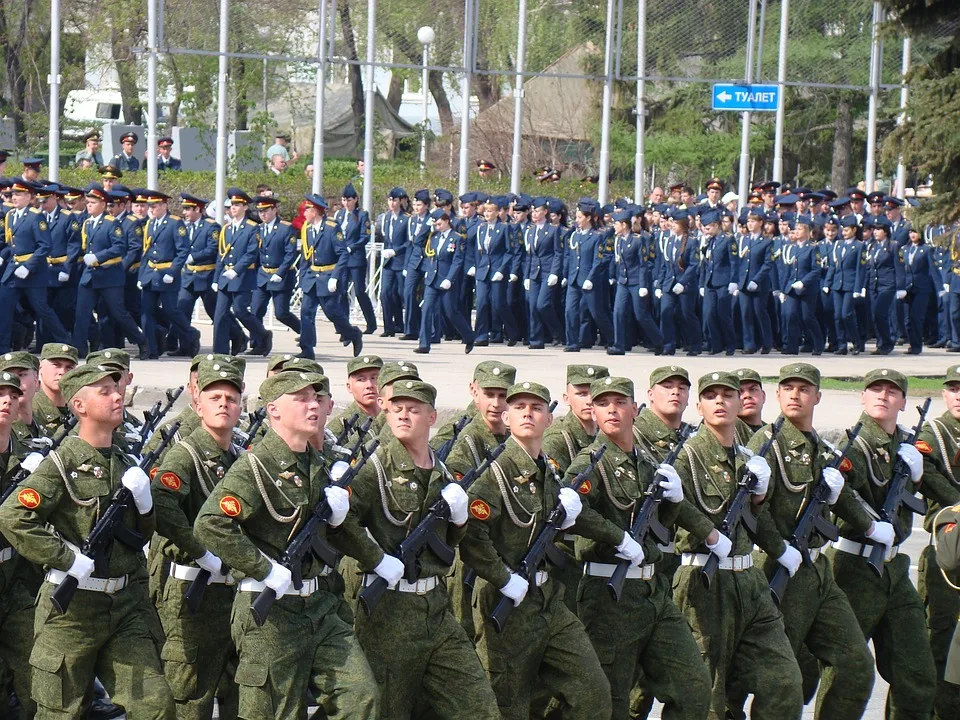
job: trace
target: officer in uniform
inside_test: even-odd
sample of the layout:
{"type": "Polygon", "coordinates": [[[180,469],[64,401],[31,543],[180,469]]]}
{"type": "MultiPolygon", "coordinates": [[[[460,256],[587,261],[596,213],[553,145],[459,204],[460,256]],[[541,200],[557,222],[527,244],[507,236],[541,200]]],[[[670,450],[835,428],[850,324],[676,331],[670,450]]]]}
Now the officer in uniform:
{"type": "Polygon", "coordinates": [[[631,232],[632,212],[628,209],[615,213],[613,217],[615,230],[614,247],[614,263],[611,269],[611,278],[615,283],[616,291],[613,308],[614,332],[614,348],[607,353],[615,356],[625,354],[627,347],[631,343],[634,326],[638,327],[657,355],[662,352],[663,338],[658,327],[644,303],[649,291],[656,245],[644,241],[644,237],[631,232]]]}
{"type": "Polygon", "coordinates": [[[249,196],[237,187],[228,189],[231,221],[220,232],[213,288],[218,294],[214,317],[214,352],[224,354],[229,353],[230,345],[232,317],[236,318],[250,333],[251,343],[251,354],[269,355],[273,341],[272,332],[265,329],[260,319],[250,311],[252,293],[256,286],[259,251],[256,228],[257,224],[245,216],[250,200],[249,196]]]}
{"type": "MultiPolygon", "coordinates": [[[[938,564],[945,573],[951,573],[953,578],[956,578],[956,571],[960,564],[960,534],[957,530],[957,526],[960,521],[960,504],[943,509],[935,521],[935,539],[938,556],[938,564]]],[[[947,660],[944,678],[946,682],[952,684],[955,689],[960,683],[960,632],[955,632],[947,660]]],[[[960,586],[954,580],[949,583],[955,592],[960,590],[960,586]]]]}
{"type": "Polygon", "coordinates": [[[171,156],[171,152],[174,142],[172,137],[166,136],[158,139],[157,144],[158,151],[157,164],[158,172],[168,171],[166,170],[177,171],[182,170],[182,164],[180,159],[171,156]]]}
{"type": "Polygon", "coordinates": [[[402,340],[419,340],[422,313],[420,305],[423,296],[424,254],[427,241],[431,231],[432,221],[430,214],[431,197],[428,190],[422,189],[416,192],[412,201],[413,214],[409,215],[407,234],[409,245],[406,262],[403,272],[404,279],[403,296],[405,325],[402,340]]]}
{"type": "Polygon", "coordinates": [[[418,562],[418,580],[410,583],[403,579],[403,564],[392,554],[435,502],[442,499],[450,508],[450,523],[439,534],[450,547],[456,547],[465,532],[468,516],[468,497],[451,472],[435,455],[428,443],[429,431],[436,419],[436,388],[419,380],[396,381],[385,413],[395,438],[379,448],[351,485],[351,509],[343,528],[346,544],[355,547],[360,568],[365,571],[363,587],[382,577],[390,588],[370,616],[360,613],[356,621],[356,634],[377,679],[384,700],[379,718],[413,718],[416,705],[427,705],[440,718],[499,718],[495,698],[472,645],[450,610],[450,602],[442,581],[451,569],[431,553],[423,553],[418,562]]]}
{"type": "Polygon", "coordinates": [[[321,195],[307,194],[304,214],[306,219],[301,230],[301,256],[305,266],[300,278],[301,294],[301,331],[300,340],[301,356],[311,359],[315,358],[316,332],[316,313],[319,306],[334,327],[344,345],[352,343],[354,356],[358,356],[362,350],[362,333],[358,328],[351,325],[338,296],[338,290],[345,293],[345,288],[340,287],[341,278],[345,277],[349,255],[346,251],[344,237],[336,222],[325,217],[327,205],[321,195]]]}
{"type": "Polygon", "coordinates": [[[190,252],[190,247],[187,229],[179,217],[168,213],[169,196],[158,191],[150,191],[146,194],[151,217],[144,226],[143,241],[143,253],[139,281],[142,292],[142,325],[150,350],[151,358],[159,357],[157,342],[158,311],[162,313],[177,338],[180,348],[179,356],[191,357],[200,351],[200,332],[190,326],[188,318],[181,312],[177,302],[182,269],[190,252]]]}
{"type": "Polygon", "coordinates": [[[529,349],[543,349],[548,341],[557,347],[563,340],[563,324],[557,312],[557,290],[563,271],[564,240],[559,227],[549,223],[548,210],[549,198],[540,196],[533,199],[531,210],[531,221],[525,232],[524,245],[526,249],[523,273],[527,302],[529,335],[528,339],[529,349]]]}
{"type": "MultiPolygon", "coordinates": [[[[118,211],[111,210],[111,205],[107,208],[109,213],[114,215],[122,227],[125,235],[126,249],[121,263],[124,270],[124,303],[135,323],[140,323],[142,313],[141,290],[138,286],[142,263],[144,227],[149,217],[147,201],[148,190],[144,188],[129,189],[118,183],[108,194],[111,198],[116,197],[118,211]]],[[[118,337],[112,323],[106,322],[107,327],[101,340],[101,345],[124,345],[125,337],[118,337]]],[[[168,324],[164,317],[163,324],[168,324]]],[[[75,289],[73,295],[75,300],[75,289]]]]}
{"type": "MultiPolygon", "coordinates": [[[[558,468],[542,450],[543,433],[552,421],[549,390],[536,382],[524,382],[513,385],[507,392],[506,424],[510,432],[506,448],[486,473],[471,485],[467,535],[459,545],[463,562],[477,572],[473,617],[477,632],[477,651],[496,695],[502,717],[508,720],[527,720],[534,691],[539,685],[564,701],[563,716],[570,719],[611,717],[610,686],[582,624],[564,603],[562,587],[552,579],[549,564],[536,573],[534,585],[512,571],[526,554],[530,540],[542,530],[544,518],[560,502],[566,514],[560,528],[567,531],[577,522],[582,506],[577,492],[562,485],[558,468]],[[502,598],[515,606],[502,632],[496,633],[488,615],[502,598]]],[[[619,543],[622,532],[613,541],[619,543]]]]}
{"type": "Polygon", "coordinates": [[[322,497],[331,507],[331,517],[317,537],[333,543],[340,552],[353,552],[353,547],[344,544],[345,532],[338,530],[347,515],[350,503],[348,491],[330,484],[330,462],[309,445],[309,439],[321,429],[332,407],[326,376],[293,371],[279,373],[261,383],[259,397],[264,401],[271,426],[265,437],[230,468],[202,505],[193,531],[199,543],[242,577],[232,606],[231,633],[240,657],[235,677],[239,690],[239,717],[304,717],[309,688],[329,718],[377,718],[380,691],[351,627],[336,612],[342,585],[336,572],[309,553],[302,569],[303,585],[293,588],[291,571],[277,562],[298,522],[303,522],[322,497]],[[252,601],[267,587],[277,594],[277,603],[261,628],[255,624],[250,609],[252,601]]]}
{"type": "Polygon", "coordinates": [[[796,224],[793,231],[794,241],[783,248],[782,259],[785,266],[784,280],[781,286],[784,324],[783,333],[784,354],[798,355],[801,335],[812,347],[812,354],[817,357],[823,353],[824,339],[816,313],[817,301],[821,285],[821,259],[819,249],[811,239],[812,218],[807,215],[796,219],[796,224]]]}
{"type": "Polygon", "coordinates": [[[609,263],[613,250],[613,237],[608,238],[598,224],[599,205],[593,200],[585,198],[579,202],[576,217],[576,227],[567,240],[565,254],[565,272],[566,288],[565,311],[566,339],[565,352],[578,352],[582,346],[593,347],[595,332],[591,321],[599,328],[602,341],[612,348],[614,332],[608,300],[607,287],[600,287],[607,284],[609,276],[609,263]]]}
{"type": "Polygon", "coordinates": [[[272,300],[276,319],[299,335],[301,331],[300,319],[290,311],[290,302],[295,286],[298,237],[290,222],[279,219],[277,209],[280,199],[275,196],[259,196],[253,199],[262,223],[256,229],[260,249],[257,276],[257,286],[253,293],[251,310],[261,321],[265,315],[268,303],[272,300]]]}
{"type": "Polygon", "coordinates": [[[696,239],[689,234],[690,214],[684,207],[672,211],[672,234],[666,242],[659,277],[659,286],[654,294],[661,301],[660,326],[664,341],[664,355],[675,355],[677,343],[677,322],[681,324],[683,338],[688,339],[688,355],[698,355],[701,351],[702,334],[700,324],[695,312],[697,292],[696,288],[700,255],[696,239]]]}
{"type": "MultiPolygon", "coordinates": [[[[326,424],[335,437],[342,433],[345,420],[358,413],[357,426],[370,418],[381,418],[382,409],[379,403],[379,375],[384,363],[382,359],[374,354],[351,358],[347,363],[346,391],[352,396],[352,402],[339,414],[326,424]]],[[[358,437],[356,430],[351,430],[341,445],[352,446],[358,437]]],[[[365,442],[378,435],[372,423],[371,428],[365,442]]]]}
{"type": "MultiPolygon", "coordinates": [[[[907,354],[918,354],[922,353],[924,331],[930,301],[936,302],[935,292],[939,292],[943,284],[936,260],[936,248],[925,243],[922,233],[914,233],[915,242],[909,242],[901,246],[900,253],[903,259],[906,312],[906,332],[909,339],[909,346],[907,354]]],[[[875,219],[875,227],[883,228],[888,234],[892,233],[892,223],[885,217],[875,219]]]]}
{"type": "Polygon", "coordinates": [[[839,355],[847,355],[847,342],[853,343],[852,351],[854,355],[859,354],[861,339],[857,319],[855,302],[862,298],[866,284],[866,273],[868,253],[861,241],[857,239],[857,223],[854,215],[849,215],[840,222],[842,239],[830,250],[830,260],[823,286],[823,292],[832,300],[833,316],[836,320],[836,334],[838,341],[835,353],[839,355]]]}
{"type": "Polygon", "coordinates": [[[476,280],[476,346],[486,346],[490,343],[502,343],[505,337],[511,347],[516,345],[519,333],[509,302],[507,285],[510,277],[516,277],[512,269],[518,257],[519,248],[515,240],[513,228],[507,223],[499,221],[498,214],[505,200],[501,197],[493,197],[484,206],[484,222],[478,226],[475,238],[477,245],[472,250],[476,264],[467,271],[476,280]]]}
{"type": "Polygon", "coordinates": [[[354,293],[366,323],[364,334],[372,334],[376,329],[376,320],[371,301],[367,292],[367,260],[366,247],[370,239],[371,231],[368,211],[357,208],[359,201],[357,192],[352,183],[348,183],[343,190],[341,200],[343,206],[333,218],[343,234],[345,248],[348,256],[346,270],[342,277],[344,284],[340,296],[345,314],[349,317],[349,306],[348,285],[352,284],[354,293]]]}
{"type": "Polygon", "coordinates": [[[735,353],[736,341],[734,332],[732,299],[739,294],[738,280],[739,274],[739,249],[735,238],[720,231],[720,210],[706,210],[701,215],[702,237],[701,242],[705,245],[703,258],[699,270],[699,281],[700,293],[703,298],[703,316],[704,326],[709,329],[708,340],[710,354],[717,355],[723,350],[728,357],[735,353]]]}
{"type": "MultiPolygon", "coordinates": [[[[234,578],[223,572],[222,562],[199,542],[192,529],[202,504],[242,452],[232,441],[232,433],[242,411],[243,376],[233,364],[205,360],[197,367],[197,410],[201,425],[168,450],[153,476],[152,487],[156,505],[157,534],[150,552],[160,553],[170,560],[169,574],[158,609],[166,638],[162,654],[165,673],[176,703],[178,720],[211,718],[218,683],[222,678],[228,687],[234,688],[231,666],[236,667],[236,651],[230,639],[230,618],[234,593],[234,578]],[[210,572],[210,581],[197,612],[186,610],[184,596],[201,569],[210,572]]],[[[234,697],[233,708],[221,708],[220,714],[229,717],[237,715],[234,697]]]]}
{"type": "Polygon", "coordinates": [[[409,245],[407,232],[409,228],[409,215],[403,211],[401,204],[407,194],[403,188],[395,187],[387,195],[388,211],[378,217],[375,225],[376,239],[383,247],[381,254],[381,288],[380,295],[384,326],[382,337],[394,337],[404,331],[403,276],[409,245]]]}
{"type": "Polygon", "coordinates": [[[113,166],[121,171],[132,172],[137,172],[140,168],[140,161],[135,155],[135,148],[139,141],[138,133],[130,131],[120,136],[121,152],[114,156],[107,167],[113,166]]]}
{"type": "MultiPolygon", "coordinates": [[[[64,328],[72,328],[74,323],[74,310],[76,303],[76,291],[79,275],[77,264],[80,242],[81,221],[79,216],[72,211],[61,207],[57,200],[65,195],[65,187],[57,185],[55,190],[43,204],[41,208],[45,213],[50,235],[50,246],[47,258],[47,301],[64,328]]],[[[41,344],[54,340],[45,325],[39,328],[41,336],[37,341],[41,344]]]]}
{"type": "Polygon", "coordinates": [[[593,412],[600,431],[592,444],[582,450],[566,472],[567,482],[590,465],[589,453],[605,445],[607,450],[581,490],[585,503],[602,517],[590,531],[577,525],[576,553],[585,570],[578,593],[578,612],[610,683],[614,718],[629,718],[630,693],[641,672],[644,690],[665,703],[664,714],[670,717],[698,719],[706,717],[710,698],[710,678],[686,621],[671,599],[671,579],[655,572],[661,552],[651,534],[642,545],[629,534],[633,517],[653,482],[664,489],[656,518],[665,526],[672,526],[683,502],[682,483],[672,465],[657,464],[636,447],[632,430],[637,411],[632,380],[621,377],[609,377],[592,382],[593,412]],[[607,584],[620,560],[631,562],[619,599],[612,598],[607,584]]]}
{"type": "Polygon", "coordinates": [[[776,284],[776,269],[774,265],[774,244],[772,238],[762,235],[763,214],[761,210],[751,207],[746,216],[747,233],[740,241],[737,284],[739,291],[739,303],[742,325],[744,354],[754,354],[759,347],[761,354],[769,354],[774,343],[769,308],[771,290],[776,284]]]}
{"type": "Polygon", "coordinates": [[[882,226],[874,235],[874,240],[865,247],[868,255],[867,269],[868,287],[871,291],[870,304],[878,347],[871,354],[888,355],[893,351],[895,339],[891,322],[891,311],[896,300],[903,300],[906,296],[904,262],[900,250],[889,236],[887,226],[882,226]]]}
{"type": "Polygon", "coordinates": [[[0,531],[26,560],[48,568],[45,582],[37,596],[35,644],[29,660],[32,670],[32,693],[41,717],[63,714],[79,718],[84,712],[95,675],[101,678],[114,701],[146,717],[173,718],[173,703],[142,607],[146,600],[142,584],[130,581],[143,566],[142,550],[115,539],[105,553],[103,567],[96,571],[94,560],[78,550],[120,486],[126,487],[132,498],[122,517],[123,525],[143,542],[152,535],[155,523],[148,476],[110,445],[113,432],[122,422],[122,397],[117,386],[118,371],[104,366],[82,365],[62,377],[63,396],[79,419],[77,435],[67,438],[0,507],[0,531]],[[63,615],[54,610],[50,595],[68,577],[74,578],[79,586],[73,601],[63,615]],[[124,668],[136,668],[136,673],[120,671],[124,668]]]}

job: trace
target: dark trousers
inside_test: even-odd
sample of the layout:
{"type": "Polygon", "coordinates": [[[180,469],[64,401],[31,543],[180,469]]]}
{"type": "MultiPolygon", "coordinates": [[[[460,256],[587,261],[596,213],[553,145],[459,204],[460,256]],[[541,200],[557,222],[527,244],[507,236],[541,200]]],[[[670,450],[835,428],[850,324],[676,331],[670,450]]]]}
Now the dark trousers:
{"type": "MultiPolygon", "coordinates": [[[[207,316],[212,320],[215,316],[217,293],[211,288],[202,291],[191,288],[189,289],[181,287],[178,296],[178,308],[188,322],[192,322],[193,311],[197,300],[201,300],[207,316]]],[[[239,323],[231,314],[230,337],[231,341],[240,339],[245,336],[239,323]]]]}
{"type": "Polygon", "coordinates": [[[833,310],[832,314],[835,319],[836,327],[836,336],[839,350],[845,348],[845,343],[849,342],[853,343],[855,347],[859,348],[861,343],[860,332],[857,320],[856,305],[852,291],[831,291],[833,310]]]}
{"type": "Polygon", "coordinates": [[[341,301],[349,318],[349,300],[347,292],[347,285],[352,284],[356,298],[368,328],[375,328],[377,323],[372,303],[367,293],[366,266],[347,268],[341,301]]]}
{"type": "Polygon", "coordinates": [[[452,288],[446,291],[428,285],[424,290],[423,314],[419,337],[419,347],[429,349],[431,345],[434,328],[438,327],[438,322],[442,316],[456,331],[465,343],[472,343],[475,336],[469,323],[460,310],[459,301],[459,294],[452,288]]]}
{"type": "Polygon", "coordinates": [[[805,339],[806,343],[811,345],[814,352],[822,352],[824,345],[824,338],[816,314],[816,296],[812,294],[798,295],[791,293],[786,295],[784,303],[784,333],[783,338],[784,350],[789,353],[797,353],[799,349],[799,341],[802,335],[805,339]]]}
{"type": "Polygon", "coordinates": [[[704,324],[709,330],[708,345],[710,352],[716,353],[735,350],[735,343],[732,308],[732,297],[726,287],[718,288],[707,287],[704,292],[703,303],[703,310],[704,324]]]}
{"type": "Polygon", "coordinates": [[[404,333],[403,309],[404,307],[403,298],[404,278],[401,270],[394,269],[392,265],[381,270],[381,285],[380,296],[383,319],[384,331],[389,334],[404,333]]]}
{"type": "Polygon", "coordinates": [[[906,298],[907,327],[906,328],[910,349],[916,352],[922,350],[924,325],[927,309],[932,293],[927,290],[922,291],[910,291],[906,298]]]}
{"type": "Polygon", "coordinates": [[[422,311],[420,304],[423,293],[423,271],[419,269],[411,269],[407,270],[407,274],[404,278],[403,289],[404,319],[404,333],[408,335],[419,335],[421,323],[422,311]]]}
{"type": "Polygon", "coordinates": [[[526,291],[530,330],[529,337],[529,344],[543,344],[549,340],[558,341],[563,341],[563,325],[556,308],[555,291],[559,286],[549,287],[545,278],[530,281],[530,289],[526,291]]]}
{"type": "Polygon", "coordinates": [[[315,357],[316,335],[316,316],[318,307],[333,325],[337,333],[343,338],[350,340],[361,334],[359,329],[350,325],[349,318],[343,311],[342,302],[339,296],[333,295],[318,297],[312,293],[304,292],[301,299],[301,322],[300,345],[303,355],[312,359],[315,357]]]}
{"type": "Polygon", "coordinates": [[[639,296],[639,286],[633,286],[622,284],[617,284],[613,311],[614,343],[614,349],[626,351],[630,332],[631,322],[636,322],[642,332],[652,347],[659,348],[663,346],[663,337],[649,310],[647,299],[639,296]]]}
{"type": "Polygon", "coordinates": [[[177,300],[177,291],[173,289],[162,291],[144,289],[142,293],[142,327],[151,355],[158,353],[157,332],[157,312],[161,311],[180,345],[181,349],[189,349],[194,343],[195,333],[188,320],[181,312],[177,300]]]}
{"type": "Polygon", "coordinates": [[[741,291],[738,299],[741,315],[743,338],[743,350],[754,352],[758,349],[757,334],[759,329],[759,345],[761,349],[770,351],[773,344],[773,337],[769,307],[769,293],[749,292],[741,291]]]}
{"type": "Polygon", "coordinates": [[[507,278],[495,283],[489,280],[476,281],[476,335],[479,340],[502,340],[504,335],[509,340],[516,340],[519,336],[516,319],[512,313],[509,303],[507,278]]]}
{"type": "Polygon", "coordinates": [[[259,348],[266,340],[266,331],[261,321],[249,310],[253,292],[248,291],[234,292],[221,290],[217,294],[217,298],[213,320],[214,326],[214,336],[213,349],[216,354],[230,354],[230,328],[233,316],[250,332],[252,345],[259,348]]]}
{"type": "Polygon", "coordinates": [[[874,325],[877,341],[877,349],[882,350],[892,349],[894,345],[894,340],[890,318],[890,314],[894,304],[896,288],[878,290],[873,297],[873,315],[874,325]]]}
{"type": "Polygon", "coordinates": [[[73,337],[73,345],[78,349],[80,357],[84,357],[88,350],[88,338],[93,311],[96,306],[105,311],[119,330],[127,337],[133,339],[138,346],[146,342],[144,336],[124,305],[124,287],[112,287],[95,289],[88,286],[79,286],[77,294],[76,314],[73,337]]]}
{"type": "Polygon", "coordinates": [[[291,291],[287,290],[272,292],[267,289],[258,287],[253,293],[252,298],[251,310],[262,322],[268,306],[272,298],[275,318],[299,335],[301,328],[300,320],[290,309],[291,291]]]}
{"type": "MultiPolygon", "coordinates": [[[[48,304],[60,320],[64,329],[74,327],[77,292],[77,286],[64,284],[58,287],[48,287],[47,292],[48,304]]],[[[40,336],[38,346],[46,343],[55,341],[47,328],[39,327],[40,336]]]]}
{"type": "Polygon", "coordinates": [[[685,338],[688,342],[690,351],[697,352],[701,350],[702,337],[699,320],[696,315],[696,297],[695,293],[685,292],[679,295],[667,291],[662,294],[661,301],[661,315],[660,324],[665,350],[675,350],[677,345],[677,324],[679,320],[685,338]]]}
{"type": "Polygon", "coordinates": [[[0,287],[0,302],[2,306],[0,313],[0,352],[5,353],[11,349],[11,338],[14,321],[15,309],[18,302],[29,308],[36,319],[38,325],[54,342],[63,343],[69,342],[70,336],[64,328],[56,314],[51,308],[47,301],[47,287],[37,287],[19,288],[9,284],[0,287]]]}

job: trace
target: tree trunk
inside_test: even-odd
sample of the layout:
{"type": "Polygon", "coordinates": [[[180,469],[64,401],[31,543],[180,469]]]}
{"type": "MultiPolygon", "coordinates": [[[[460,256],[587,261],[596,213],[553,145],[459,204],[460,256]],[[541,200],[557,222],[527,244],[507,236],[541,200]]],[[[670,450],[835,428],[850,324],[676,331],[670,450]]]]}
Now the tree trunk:
{"type": "Polygon", "coordinates": [[[174,87],[174,92],[172,100],[169,107],[167,125],[171,132],[173,127],[179,125],[179,111],[182,103],[184,88],[184,83],[179,68],[173,55],[168,55],[165,59],[168,65],[171,81],[174,87]]]}
{"type": "MultiPolygon", "coordinates": [[[[454,129],[453,117],[448,97],[442,82],[442,76],[440,72],[429,71],[428,86],[437,106],[441,125],[442,133],[446,134],[454,129]]],[[[409,63],[421,65],[422,61],[422,51],[421,46],[415,45],[412,40],[396,30],[392,30],[389,26],[381,29],[384,33],[393,43],[395,48],[404,55],[409,63]]],[[[438,58],[433,58],[433,62],[437,62],[438,58]]]]}
{"type": "MultiPolygon", "coordinates": [[[[473,85],[476,89],[479,102],[479,108],[481,112],[493,105],[501,99],[501,88],[500,84],[502,77],[498,75],[489,75],[478,73],[473,76],[473,85]]],[[[487,49],[483,33],[477,33],[476,39],[477,45],[477,55],[476,64],[478,70],[488,69],[487,49]]],[[[513,70],[513,67],[508,67],[507,70],[513,70]]]]}
{"type": "Polygon", "coordinates": [[[31,3],[24,3],[22,16],[15,20],[15,28],[10,25],[4,9],[0,6],[0,46],[4,47],[5,66],[9,92],[10,106],[10,114],[14,122],[15,133],[19,142],[25,141],[25,131],[23,117],[26,92],[26,83],[20,60],[21,53],[27,37],[28,18],[33,6],[31,3]]]}
{"type": "Polygon", "coordinates": [[[849,185],[851,157],[851,149],[853,125],[851,105],[847,99],[841,99],[837,105],[837,113],[834,125],[834,134],[833,155],[831,175],[831,186],[839,194],[849,185]]]}
{"type": "Polygon", "coordinates": [[[358,149],[361,144],[361,131],[365,114],[365,100],[362,75],[360,66],[355,63],[359,61],[350,11],[349,2],[343,0],[338,6],[344,40],[348,51],[348,58],[355,62],[349,65],[349,75],[351,87],[354,135],[355,144],[358,149]]]}
{"type": "MultiPolygon", "coordinates": [[[[248,130],[248,117],[249,103],[247,95],[246,62],[243,58],[236,58],[236,65],[235,77],[236,97],[236,130],[248,130]]],[[[237,50],[242,52],[242,47],[237,50]]]]}
{"type": "Polygon", "coordinates": [[[398,111],[402,102],[403,81],[395,71],[391,76],[391,80],[390,85],[386,99],[390,107],[397,111],[398,111]]]}
{"type": "Polygon", "coordinates": [[[142,24],[138,27],[132,28],[128,31],[111,25],[111,52],[118,78],[122,110],[124,119],[127,124],[138,125],[143,124],[143,108],[139,96],[139,89],[137,84],[135,59],[131,49],[135,39],[141,35],[144,29],[142,24]]]}

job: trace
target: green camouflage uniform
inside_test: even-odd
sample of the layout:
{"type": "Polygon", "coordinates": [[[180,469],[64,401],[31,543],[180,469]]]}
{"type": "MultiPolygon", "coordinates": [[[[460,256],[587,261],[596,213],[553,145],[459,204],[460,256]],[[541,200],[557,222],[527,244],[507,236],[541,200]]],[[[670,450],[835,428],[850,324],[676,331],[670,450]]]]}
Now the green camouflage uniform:
{"type": "MultiPolygon", "coordinates": [[[[294,590],[278,600],[264,626],[256,627],[249,608],[260,590],[236,592],[231,622],[232,636],[240,657],[235,677],[239,687],[239,717],[249,720],[272,717],[302,717],[306,712],[306,689],[312,688],[328,718],[375,718],[379,699],[376,684],[351,627],[337,614],[343,585],[339,575],[309,554],[303,570],[304,583],[317,583],[317,591],[303,598],[294,590]]],[[[261,442],[245,453],[213,490],[198,514],[194,531],[201,544],[223,560],[236,576],[262,581],[270,571],[270,559],[277,560],[301,523],[305,522],[329,481],[326,460],[309,446],[305,453],[295,453],[272,429],[261,442]]]]}
{"type": "MultiPolygon", "coordinates": [[[[946,582],[938,567],[937,554],[932,535],[934,520],[944,505],[931,500],[924,520],[924,529],[931,534],[930,542],[921,553],[918,569],[918,590],[925,608],[930,642],[937,672],[937,689],[934,707],[934,717],[940,720],[960,717],[960,686],[943,680],[952,640],[955,634],[960,614],[960,594],[946,582]]],[[[921,432],[917,446],[924,456],[924,483],[935,477],[944,488],[955,490],[953,496],[946,500],[948,505],[960,502],[960,483],[957,478],[960,467],[960,422],[947,411],[941,417],[929,420],[921,432]]]]}
{"type": "Polygon", "coordinates": [[[454,427],[459,420],[465,415],[472,419],[478,416],[478,410],[472,400],[467,407],[461,412],[456,414],[439,428],[431,439],[430,444],[434,450],[438,450],[449,440],[453,437],[454,427]]]}
{"type": "Polygon", "coordinates": [[[52,437],[64,422],[68,416],[69,412],[66,406],[60,407],[56,406],[47,396],[41,388],[36,393],[33,399],[33,409],[34,421],[39,424],[46,436],[52,437]]]}
{"type": "MultiPolygon", "coordinates": [[[[341,444],[345,446],[350,446],[354,444],[359,437],[356,426],[365,423],[369,417],[354,400],[346,407],[344,411],[329,421],[326,426],[332,433],[334,437],[338,437],[343,431],[344,422],[355,414],[358,414],[356,424],[349,432],[344,440],[341,444]]],[[[380,420],[384,414],[380,411],[375,418],[365,436],[364,442],[372,440],[378,435],[379,429],[375,427],[377,420],[380,420]]]]}
{"type": "MultiPolygon", "coordinates": [[[[388,590],[370,616],[358,612],[355,630],[379,685],[383,700],[380,718],[413,718],[415,705],[420,703],[431,708],[435,716],[450,718],[498,718],[495,699],[472,644],[450,611],[450,601],[442,581],[451,569],[427,548],[418,560],[420,591],[403,583],[404,590],[388,590]]],[[[417,467],[403,444],[395,438],[385,447],[379,447],[351,485],[351,509],[342,531],[346,542],[355,548],[360,569],[370,574],[388,552],[393,554],[411,529],[417,526],[432,504],[439,499],[442,487],[455,478],[439,461],[429,470],[417,467]]],[[[440,537],[453,548],[458,544],[466,529],[449,524],[440,537]]]]}
{"type": "Polygon", "coordinates": [[[563,703],[563,718],[607,718],[611,713],[610,688],[596,654],[579,619],[568,608],[563,599],[564,587],[551,578],[546,566],[543,585],[530,587],[522,603],[514,608],[503,632],[498,634],[487,617],[502,596],[499,590],[510,578],[511,568],[518,568],[530,544],[543,527],[544,517],[555,507],[561,483],[557,470],[544,453],[534,461],[512,438],[496,462],[470,488],[471,503],[467,534],[460,546],[464,562],[476,570],[478,577],[474,590],[474,622],[477,629],[477,649],[496,696],[504,720],[528,720],[533,693],[542,686],[563,703]]]}
{"type": "MultiPolygon", "coordinates": [[[[960,521],[960,504],[943,509],[939,514],[934,523],[934,528],[938,562],[943,571],[949,574],[951,584],[954,591],[960,591],[960,581],[957,571],[960,566],[960,530],[957,525],[960,521]]],[[[960,630],[956,630],[953,637],[946,664],[945,677],[946,681],[955,685],[960,685],[960,630]]]]}

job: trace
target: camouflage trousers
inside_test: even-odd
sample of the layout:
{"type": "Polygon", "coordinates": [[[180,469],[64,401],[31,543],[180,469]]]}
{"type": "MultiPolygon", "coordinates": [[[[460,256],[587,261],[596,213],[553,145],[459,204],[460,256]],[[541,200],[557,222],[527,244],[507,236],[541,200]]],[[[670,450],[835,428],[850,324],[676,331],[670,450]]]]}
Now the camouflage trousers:
{"type": "Polygon", "coordinates": [[[930,644],[937,672],[937,687],[934,705],[934,719],[944,720],[960,717],[960,686],[944,680],[944,675],[951,643],[958,624],[957,620],[960,615],[960,593],[948,585],[937,563],[935,547],[931,545],[923,549],[920,559],[918,571],[918,590],[925,609],[930,644]]]}
{"type": "MultiPolygon", "coordinates": [[[[235,676],[239,689],[239,717],[248,720],[261,720],[265,718],[304,718],[307,712],[306,701],[309,687],[328,719],[343,720],[377,717],[379,702],[378,689],[369,665],[351,627],[337,613],[343,598],[323,588],[308,597],[286,596],[277,600],[264,626],[258,627],[251,616],[250,606],[257,594],[252,592],[236,592],[231,621],[231,634],[239,654],[239,662],[235,676]]],[[[320,578],[321,589],[326,578],[320,578]]]]}
{"type": "MultiPolygon", "coordinates": [[[[869,566],[866,558],[831,549],[828,553],[833,565],[838,586],[845,592],[865,638],[873,642],[878,672],[889,684],[887,716],[891,720],[919,719],[929,720],[932,712],[936,686],[936,670],[926,630],[926,621],[922,602],[909,577],[910,556],[900,554],[885,564],[883,575],[879,577],[869,566]]],[[[831,683],[835,668],[827,668],[822,675],[822,682],[831,683]]]]}
{"type": "Polygon", "coordinates": [[[702,657],[707,665],[712,688],[711,707],[707,717],[713,720],[725,717],[728,687],[735,686],[754,695],[751,716],[756,720],[792,720],[800,716],[803,703],[801,674],[785,631],[780,613],[772,601],[766,577],[759,568],[753,567],[741,572],[717,570],[710,588],[705,588],[701,580],[701,567],[682,566],[675,574],[673,599],[691,627],[702,657]]]}
{"type": "Polygon", "coordinates": [[[442,584],[423,595],[394,591],[387,591],[369,618],[364,612],[357,613],[356,632],[384,698],[379,716],[380,720],[406,720],[412,717],[422,717],[428,707],[431,717],[478,720],[499,720],[496,699],[472,644],[450,610],[450,600],[442,584]]]}
{"type": "MultiPolygon", "coordinates": [[[[29,661],[34,642],[34,610],[35,596],[18,573],[10,572],[0,580],[0,630],[0,682],[4,691],[0,693],[0,718],[6,717],[8,696],[5,690],[8,680],[12,674],[12,685],[21,703],[20,720],[32,720],[36,707],[31,697],[31,675],[29,661]]],[[[11,566],[16,563],[27,563],[21,558],[15,557],[10,560],[11,566]]]]}
{"type": "Polygon", "coordinates": [[[94,677],[99,678],[114,702],[124,707],[130,720],[172,720],[175,716],[172,696],[163,674],[160,658],[143,609],[148,602],[144,584],[135,581],[115,594],[78,590],[66,613],[62,615],[54,610],[49,597],[55,585],[44,583],[38,595],[35,617],[35,641],[29,662],[32,668],[32,693],[37,705],[37,719],[84,717],[89,708],[94,677]]]}

